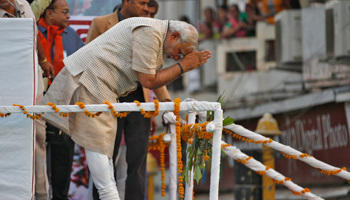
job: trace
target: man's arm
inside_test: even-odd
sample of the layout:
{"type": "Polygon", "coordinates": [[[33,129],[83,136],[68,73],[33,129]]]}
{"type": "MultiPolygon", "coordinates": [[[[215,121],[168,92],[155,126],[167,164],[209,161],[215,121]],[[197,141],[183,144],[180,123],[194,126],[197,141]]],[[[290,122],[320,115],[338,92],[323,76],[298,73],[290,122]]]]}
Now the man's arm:
{"type": "Polygon", "coordinates": [[[166,102],[171,101],[171,98],[169,93],[166,87],[167,86],[162,86],[162,87],[155,89],[154,92],[157,97],[157,99],[161,102],[166,102]]]}
{"type": "Polygon", "coordinates": [[[185,56],[184,57],[179,63],[174,65],[170,67],[156,72],[156,74],[148,74],[137,71],[138,78],[142,86],[151,89],[156,89],[166,85],[170,83],[184,73],[185,73],[199,67],[200,66],[207,62],[208,60],[211,56],[211,52],[208,50],[203,50],[205,51],[197,52],[197,51],[189,54],[185,56]]]}
{"type": "Polygon", "coordinates": [[[46,77],[51,78],[51,74],[55,76],[55,74],[54,67],[50,64],[52,63],[48,62],[44,51],[40,41],[39,36],[37,36],[37,44],[38,58],[39,64],[44,72],[44,77],[46,77]]]}

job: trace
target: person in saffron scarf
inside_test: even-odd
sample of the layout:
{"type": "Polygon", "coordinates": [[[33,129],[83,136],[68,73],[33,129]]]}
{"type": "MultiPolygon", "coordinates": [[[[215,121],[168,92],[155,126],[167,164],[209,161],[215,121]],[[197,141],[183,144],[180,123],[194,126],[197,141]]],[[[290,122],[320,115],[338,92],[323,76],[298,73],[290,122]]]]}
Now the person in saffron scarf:
{"type": "MultiPolygon", "coordinates": [[[[41,43],[48,61],[53,65],[56,73],[58,74],[64,66],[63,59],[72,54],[85,44],[84,43],[73,29],[68,26],[68,21],[70,17],[69,12],[69,6],[65,0],[52,0],[51,4],[46,9],[38,23],[39,37],[41,43]]],[[[64,140],[59,143],[48,143],[51,150],[51,180],[54,200],[64,200],[68,199],[68,195],[74,150],[74,143],[69,136],[64,133],[61,133],[61,137],[63,135],[64,140]]]]}

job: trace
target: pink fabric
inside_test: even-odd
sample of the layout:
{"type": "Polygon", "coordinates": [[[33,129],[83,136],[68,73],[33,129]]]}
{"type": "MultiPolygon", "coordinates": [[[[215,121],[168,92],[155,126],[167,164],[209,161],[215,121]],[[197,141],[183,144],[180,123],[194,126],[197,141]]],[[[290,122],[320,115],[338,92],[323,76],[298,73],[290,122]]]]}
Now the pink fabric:
{"type": "Polygon", "coordinates": [[[124,137],[124,131],[123,129],[122,136],[122,140],[121,138],[120,146],[122,146],[126,145],[124,137]]]}
{"type": "MultiPolygon", "coordinates": [[[[232,17],[230,15],[228,18],[232,28],[234,28],[238,26],[239,22],[240,21],[238,21],[232,17]]],[[[234,35],[236,36],[234,37],[245,37],[247,34],[245,29],[241,29],[237,31],[236,31],[234,35]]]]}
{"type": "Polygon", "coordinates": [[[153,90],[149,90],[150,99],[151,103],[154,99],[154,94],[153,90]]]}

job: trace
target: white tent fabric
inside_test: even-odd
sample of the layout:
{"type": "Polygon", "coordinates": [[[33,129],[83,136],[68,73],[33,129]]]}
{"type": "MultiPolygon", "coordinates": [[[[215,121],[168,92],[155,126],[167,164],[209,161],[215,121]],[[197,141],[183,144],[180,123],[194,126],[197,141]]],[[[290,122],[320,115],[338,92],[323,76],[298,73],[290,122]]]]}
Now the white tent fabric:
{"type": "MultiPolygon", "coordinates": [[[[9,106],[15,103],[23,105],[33,105],[35,100],[35,70],[34,66],[35,60],[35,54],[34,19],[10,19],[0,18],[0,106],[9,106]]],[[[14,113],[5,118],[0,118],[0,199],[23,200],[28,200],[33,198],[34,182],[34,149],[35,127],[33,121],[26,118],[24,114],[18,113],[14,113]]]]}

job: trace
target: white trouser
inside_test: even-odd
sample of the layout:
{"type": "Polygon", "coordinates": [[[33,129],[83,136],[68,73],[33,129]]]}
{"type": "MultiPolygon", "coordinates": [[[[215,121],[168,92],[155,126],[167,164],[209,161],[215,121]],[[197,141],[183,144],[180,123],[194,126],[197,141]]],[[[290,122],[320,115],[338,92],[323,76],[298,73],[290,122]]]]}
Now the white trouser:
{"type": "Polygon", "coordinates": [[[86,149],[85,150],[87,162],[90,172],[90,174],[97,189],[101,200],[120,200],[116,185],[116,183],[114,177],[113,167],[114,167],[112,159],[109,159],[107,155],[102,154],[86,149]]]}

